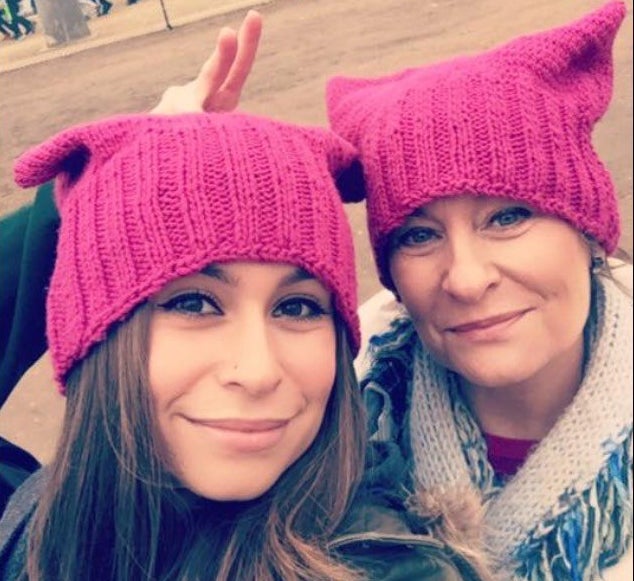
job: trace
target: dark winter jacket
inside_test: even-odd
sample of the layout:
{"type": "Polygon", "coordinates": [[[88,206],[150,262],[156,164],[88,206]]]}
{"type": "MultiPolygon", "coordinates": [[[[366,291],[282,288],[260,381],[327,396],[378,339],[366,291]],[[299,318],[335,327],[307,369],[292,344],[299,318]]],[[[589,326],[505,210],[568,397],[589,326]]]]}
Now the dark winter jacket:
{"type": "MultiPolygon", "coordinates": [[[[365,572],[369,581],[478,581],[477,575],[467,561],[430,536],[412,533],[402,515],[382,502],[370,503],[360,498],[350,513],[346,526],[330,544],[330,548],[348,563],[365,572]]],[[[12,498],[0,523],[0,581],[16,581],[22,573],[25,564],[28,533],[28,525],[48,478],[46,469],[42,469],[30,477],[18,490],[12,498]]]]}
{"type": "MultiPolygon", "coordinates": [[[[53,269],[59,220],[52,194],[52,184],[47,184],[38,190],[34,203],[0,218],[0,407],[4,403],[22,376],[41,356],[46,351],[45,322],[45,308],[46,290],[53,269]]],[[[28,453],[0,437],[0,515],[10,495],[38,465],[37,461],[28,453]]]]}

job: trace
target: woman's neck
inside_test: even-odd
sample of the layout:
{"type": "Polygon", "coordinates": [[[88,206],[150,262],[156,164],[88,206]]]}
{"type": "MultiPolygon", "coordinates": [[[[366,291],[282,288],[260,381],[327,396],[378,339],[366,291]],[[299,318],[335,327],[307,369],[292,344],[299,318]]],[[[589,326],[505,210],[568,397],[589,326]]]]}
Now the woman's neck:
{"type": "Polygon", "coordinates": [[[547,435],[566,408],[572,401],[580,386],[583,374],[584,341],[582,336],[574,345],[533,376],[519,383],[498,388],[484,387],[463,382],[463,390],[467,400],[482,430],[486,433],[509,438],[539,441],[547,435]]]}

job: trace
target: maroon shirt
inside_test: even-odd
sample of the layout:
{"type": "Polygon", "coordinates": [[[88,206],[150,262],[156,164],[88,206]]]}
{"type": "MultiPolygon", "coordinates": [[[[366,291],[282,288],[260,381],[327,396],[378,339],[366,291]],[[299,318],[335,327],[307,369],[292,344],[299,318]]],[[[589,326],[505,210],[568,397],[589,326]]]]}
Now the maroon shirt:
{"type": "Polygon", "coordinates": [[[538,443],[538,441],[507,438],[490,434],[483,433],[487,445],[488,455],[488,459],[494,470],[497,475],[507,478],[513,476],[523,464],[532,450],[538,443]]]}

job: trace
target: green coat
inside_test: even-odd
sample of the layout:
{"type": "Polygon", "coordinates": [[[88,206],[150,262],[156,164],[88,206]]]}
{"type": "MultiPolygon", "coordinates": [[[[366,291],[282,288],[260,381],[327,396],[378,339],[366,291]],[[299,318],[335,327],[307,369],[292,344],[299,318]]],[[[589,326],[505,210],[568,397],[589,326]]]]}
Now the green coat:
{"type": "MultiPolygon", "coordinates": [[[[52,184],[47,184],[38,190],[34,203],[0,218],[0,407],[4,403],[22,376],[41,356],[47,349],[45,333],[45,309],[46,289],[53,269],[59,220],[52,196],[52,184]]],[[[0,515],[9,496],[26,477],[38,467],[37,461],[26,452],[0,437],[0,515]]]]}

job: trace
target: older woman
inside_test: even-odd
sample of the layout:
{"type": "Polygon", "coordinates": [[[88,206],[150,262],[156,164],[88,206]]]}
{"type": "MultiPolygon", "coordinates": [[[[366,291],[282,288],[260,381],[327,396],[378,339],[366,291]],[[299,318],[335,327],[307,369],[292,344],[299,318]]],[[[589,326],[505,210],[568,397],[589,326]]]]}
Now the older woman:
{"type": "Polygon", "coordinates": [[[622,559],[632,541],[632,299],[606,274],[606,256],[615,251],[619,236],[618,204],[611,178],[591,145],[592,128],[608,108],[612,89],[612,43],[625,13],[624,4],[614,1],[571,25],[518,39],[494,50],[376,79],[333,79],[328,86],[329,115],[333,128],[359,148],[365,171],[369,228],[381,280],[402,306],[395,316],[378,296],[369,313],[393,319],[389,329],[371,339],[363,383],[374,439],[395,443],[411,473],[407,504],[421,514],[444,513],[435,523],[438,536],[473,525],[465,540],[481,540],[491,564],[507,578],[540,579],[592,579],[622,559]]]}

